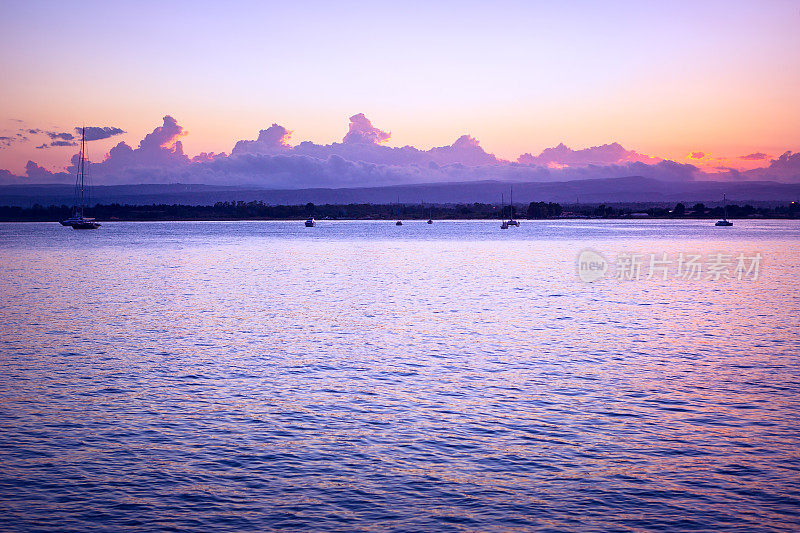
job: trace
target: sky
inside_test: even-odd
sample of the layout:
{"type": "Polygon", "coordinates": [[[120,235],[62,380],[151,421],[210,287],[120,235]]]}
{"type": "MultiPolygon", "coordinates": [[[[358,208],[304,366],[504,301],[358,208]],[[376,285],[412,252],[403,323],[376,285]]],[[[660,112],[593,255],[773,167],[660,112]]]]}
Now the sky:
{"type": "Polygon", "coordinates": [[[724,169],[746,170],[764,166],[788,151],[800,151],[800,2],[784,0],[665,2],[414,2],[394,3],[338,2],[65,2],[4,0],[0,5],[0,63],[3,73],[0,106],[0,156],[0,168],[22,176],[29,160],[55,173],[67,167],[76,149],[63,139],[29,131],[75,134],[75,125],[114,128],[125,131],[90,143],[89,157],[99,161],[121,140],[134,148],[168,116],[181,125],[181,149],[189,158],[201,153],[230,153],[238,140],[254,139],[274,122],[293,132],[289,143],[340,144],[351,126],[350,117],[361,113],[389,137],[380,141],[381,146],[399,148],[409,145],[424,150],[451,145],[464,134],[478,140],[482,149],[501,160],[516,161],[523,154],[537,155],[562,143],[576,150],[618,142],[628,150],[714,172],[724,169]]]}

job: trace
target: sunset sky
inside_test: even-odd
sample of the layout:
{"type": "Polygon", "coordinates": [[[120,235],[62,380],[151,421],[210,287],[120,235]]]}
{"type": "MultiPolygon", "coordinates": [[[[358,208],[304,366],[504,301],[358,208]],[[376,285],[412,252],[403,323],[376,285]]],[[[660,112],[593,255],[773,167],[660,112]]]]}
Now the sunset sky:
{"type": "Polygon", "coordinates": [[[760,152],[774,158],[788,150],[800,151],[800,1],[603,2],[409,2],[389,4],[357,2],[65,2],[4,0],[0,6],[0,59],[3,75],[0,103],[0,136],[11,138],[0,149],[0,168],[19,174],[29,159],[53,171],[65,168],[75,147],[35,148],[52,139],[27,135],[27,142],[16,134],[25,129],[66,132],[81,124],[119,128],[127,132],[93,144],[89,155],[98,159],[120,140],[134,146],[169,114],[189,133],[182,138],[184,153],[230,152],[236,140],[253,139],[274,122],[293,130],[292,145],[307,140],[322,144],[342,141],[350,116],[363,112],[377,128],[392,132],[386,146],[427,148],[449,145],[464,133],[475,137],[486,151],[513,162],[524,152],[535,154],[562,142],[575,149],[615,142],[637,152],[680,162],[750,168],[767,164],[739,157],[760,152]]]}

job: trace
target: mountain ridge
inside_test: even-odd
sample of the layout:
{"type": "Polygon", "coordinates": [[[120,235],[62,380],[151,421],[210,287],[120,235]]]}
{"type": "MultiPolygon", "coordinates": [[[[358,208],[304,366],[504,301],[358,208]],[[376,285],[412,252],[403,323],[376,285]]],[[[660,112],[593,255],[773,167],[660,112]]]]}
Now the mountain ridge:
{"type": "MultiPolygon", "coordinates": [[[[508,193],[513,186],[515,201],[521,203],[536,201],[569,203],[670,202],[720,202],[724,193],[731,202],[761,202],[784,203],[788,201],[800,201],[800,184],[790,184],[771,181],[710,181],[668,182],[640,176],[617,177],[553,182],[513,182],[497,180],[413,184],[361,187],[286,189],[182,183],[96,186],[92,188],[92,203],[150,204],[155,203],[206,205],[222,201],[261,201],[268,204],[343,203],[457,203],[500,203],[502,195],[508,201],[508,193]]],[[[68,205],[72,203],[74,187],[62,184],[0,185],[0,205],[27,207],[33,205],[68,205]]]]}

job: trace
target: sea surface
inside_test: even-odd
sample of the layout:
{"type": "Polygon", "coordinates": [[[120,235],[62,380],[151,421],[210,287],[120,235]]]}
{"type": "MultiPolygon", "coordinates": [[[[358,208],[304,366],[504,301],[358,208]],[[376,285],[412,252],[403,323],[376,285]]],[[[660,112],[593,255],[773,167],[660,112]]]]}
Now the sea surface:
{"type": "Polygon", "coordinates": [[[715,228],[712,221],[524,220],[519,228],[500,230],[498,221],[377,222],[321,221],[313,229],[296,222],[106,223],[97,231],[76,231],[51,223],[0,224],[0,530],[21,532],[120,531],[798,531],[800,524],[800,221],[737,220],[732,228],[715,228]],[[609,271],[594,283],[580,281],[577,258],[587,248],[608,261],[609,271]],[[648,266],[653,258],[675,268],[680,256],[700,256],[700,279],[648,266]],[[625,272],[623,257],[642,259],[641,270],[625,272]],[[735,270],[740,258],[749,262],[750,271],[735,270]]]}

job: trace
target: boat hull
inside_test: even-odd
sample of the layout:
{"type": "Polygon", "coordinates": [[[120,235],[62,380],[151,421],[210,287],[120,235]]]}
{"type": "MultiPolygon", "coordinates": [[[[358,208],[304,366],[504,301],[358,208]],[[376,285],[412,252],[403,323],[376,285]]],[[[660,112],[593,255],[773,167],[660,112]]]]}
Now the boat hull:
{"type": "Polygon", "coordinates": [[[102,225],[96,222],[82,222],[78,223],[72,224],[72,228],[78,230],[98,229],[102,225]]]}

